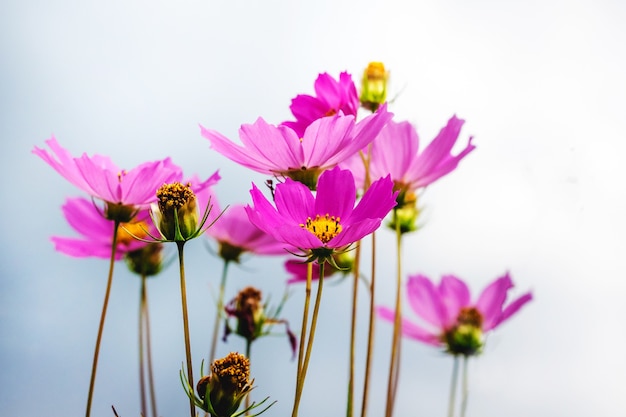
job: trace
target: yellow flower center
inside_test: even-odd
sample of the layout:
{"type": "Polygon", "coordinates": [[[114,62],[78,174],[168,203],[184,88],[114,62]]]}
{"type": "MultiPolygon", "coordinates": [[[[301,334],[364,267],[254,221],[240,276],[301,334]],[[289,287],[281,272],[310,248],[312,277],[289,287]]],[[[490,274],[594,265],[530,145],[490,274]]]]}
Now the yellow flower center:
{"type": "Polygon", "coordinates": [[[309,231],[319,238],[322,243],[326,244],[338,234],[341,232],[342,228],[339,217],[331,216],[327,214],[323,217],[318,214],[315,219],[307,218],[306,224],[300,224],[301,227],[309,231]]]}
{"type": "Polygon", "coordinates": [[[117,239],[118,243],[128,246],[133,240],[135,240],[134,236],[141,238],[145,238],[147,235],[146,230],[148,230],[148,225],[145,221],[143,221],[132,223],[121,223],[117,233],[117,239]]]}

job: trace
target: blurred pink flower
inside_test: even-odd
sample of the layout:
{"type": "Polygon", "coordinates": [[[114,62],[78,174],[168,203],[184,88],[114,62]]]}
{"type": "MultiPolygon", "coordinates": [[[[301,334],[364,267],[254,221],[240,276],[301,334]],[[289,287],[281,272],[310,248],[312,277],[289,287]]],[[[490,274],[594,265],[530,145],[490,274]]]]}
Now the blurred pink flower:
{"type": "Polygon", "coordinates": [[[246,210],[251,222],[284,243],[296,247],[315,258],[327,258],[337,249],[343,249],[377,229],[380,225],[382,220],[396,204],[395,200],[397,193],[392,192],[393,185],[388,176],[373,183],[355,208],[356,192],[353,176],[349,171],[335,168],[324,172],[320,177],[316,195],[301,183],[287,179],[285,183],[278,184],[275,191],[275,207],[266,199],[258,188],[254,185],[251,191],[254,207],[247,206],[246,210]]]}
{"type": "MultiPolygon", "coordinates": [[[[451,151],[458,138],[464,121],[453,116],[435,138],[420,153],[419,140],[417,133],[412,125],[408,122],[399,122],[390,121],[382,130],[376,139],[372,142],[370,157],[370,178],[374,180],[390,174],[397,190],[404,192],[411,192],[427,186],[436,180],[454,170],[462,159],[475,148],[470,137],[465,148],[456,156],[451,155],[451,151]]],[[[359,188],[363,186],[365,170],[361,158],[355,156],[341,166],[352,170],[359,188]]]]}
{"type": "MultiPolygon", "coordinates": [[[[110,259],[111,255],[114,226],[114,222],[103,217],[103,208],[99,207],[91,200],[80,197],[78,198],[68,198],[62,208],[63,213],[70,226],[80,234],[82,238],[72,238],[55,236],[51,238],[57,251],[73,257],[94,257],[106,259],[110,259]]],[[[149,215],[147,210],[143,210],[135,218],[132,223],[122,223],[118,231],[118,243],[116,253],[116,260],[120,259],[128,252],[143,248],[147,243],[135,239],[126,232],[125,228],[138,236],[145,236],[142,226],[149,231],[149,215]]]]}
{"type": "MultiPolygon", "coordinates": [[[[219,243],[220,256],[225,257],[234,258],[232,260],[238,261],[241,254],[246,252],[259,255],[286,255],[285,244],[277,240],[271,235],[263,231],[251,223],[243,205],[237,205],[228,207],[222,216],[207,230],[206,235],[219,243]]],[[[221,212],[218,204],[216,200],[211,200],[214,201],[213,208],[218,214],[221,212]]]]}
{"type": "Polygon", "coordinates": [[[283,122],[282,125],[287,126],[294,130],[300,138],[302,137],[307,127],[316,120],[323,117],[332,116],[341,112],[345,115],[351,115],[356,117],[359,106],[359,99],[355,85],[350,74],[346,72],[342,72],[339,77],[338,81],[326,73],[319,74],[314,85],[316,96],[306,95],[302,94],[295,97],[292,101],[290,108],[296,120],[283,122]]]}
{"type": "MultiPolygon", "coordinates": [[[[475,302],[470,302],[470,293],[466,284],[458,278],[452,275],[443,276],[438,287],[424,275],[410,276],[407,285],[407,295],[410,306],[415,313],[428,324],[431,330],[425,328],[406,319],[402,319],[402,331],[405,336],[434,346],[446,347],[449,353],[469,355],[478,353],[482,346],[482,335],[495,328],[516,313],[523,305],[532,300],[532,295],[529,291],[505,306],[508,291],[514,286],[508,272],[486,287],[475,302]]],[[[393,322],[395,311],[386,307],[378,307],[377,312],[382,319],[393,322]]]]}
{"type": "Polygon", "coordinates": [[[304,183],[313,189],[320,173],[335,166],[359,151],[371,142],[393,115],[386,110],[386,106],[382,106],[378,111],[356,124],[353,116],[337,115],[316,120],[308,127],[302,136],[289,127],[269,125],[260,117],[253,125],[242,125],[239,132],[243,146],[237,145],[218,132],[201,127],[201,134],[211,142],[211,147],[234,162],[261,173],[290,178],[304,183]]]}
{"type": "Polygon", "coordinates": [[[90,157],[85,154],[77,158],[71,156],[69,152],[60,146],[54,137],[45,142],[50,147],[51,153],[44,149],[35,147],[32,152],[41,158],[67,180],[91,196],[112,204],[140,207],[156,201],[156,190],[164,183],[180,181],[182,174],[182,170],[168,159],[144,163],[129,171],[118,168],[107,156],[95,155],[90,157]]]}

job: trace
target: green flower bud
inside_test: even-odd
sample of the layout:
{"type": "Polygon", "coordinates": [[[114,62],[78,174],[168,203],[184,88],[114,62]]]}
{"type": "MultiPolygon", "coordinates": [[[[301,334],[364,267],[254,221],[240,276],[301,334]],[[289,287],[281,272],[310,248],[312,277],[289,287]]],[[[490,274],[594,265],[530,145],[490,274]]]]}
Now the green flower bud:
{"type": "Polygon", "coordinates": [[[387,83],[389,75],[382,62],[370,62],[364,72],[362,77],[360,101],[362,106],[370,111],[375,112],[381,104],[385,102],[387,98],[387,83]]]}

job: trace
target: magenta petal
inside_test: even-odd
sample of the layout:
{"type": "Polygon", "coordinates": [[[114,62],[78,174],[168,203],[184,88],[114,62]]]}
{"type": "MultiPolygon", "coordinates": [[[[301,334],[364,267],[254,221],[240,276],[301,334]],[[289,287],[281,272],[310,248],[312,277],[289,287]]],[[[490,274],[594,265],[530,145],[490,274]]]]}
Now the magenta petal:
{"type": "Polygon", "coordinates": [[[348,222],[352,222],[364,218],[383,218],[388,214],[391,209],[397,205],[396,197],[398,193],[393,191],[393,183],[388,176],[374,182],[366,192],[353,211],[349,219],[344,219],[348,222]]]}
{"type": "MultiPolygon", "coordinates": [[[[496,322],[492,324],[491,328],[498,326],[513,315],[522,307],[527,303],[533,299],[532,293],[528,292],[518,298],[507,306],[502,313],[500,317],[496,322]]],[[[485,331],[490,330],[485,328],[485,331]]]]}
{"type": "Polygon", "coordinates": [[[432,324],[441,329],[445,328],[447,317],[446,308],[440,297],[438,289],[434,285],[426,276],[418,274],[414,276],[409,277],[407,285],[407,295],[409,304],[414,311],[427,322],[432,324]]]}
{"type": "Polygon", "coordinates": [[[275,202],[278,213],[283,217],[285,222],[298,225],[306,223],[307,217],[314,217],[315,213],[315,200],[311,192],[308,187],[301,183],[287,178],[285,182],[276,186],[275,198],[275,202]]]}
{"type": "MultiPolygon", "coordinates": [[[[103,259],[110,259],[111,255],[111,248],[110,243],[108,246],[101,242],[91,241],[83,239],[58,237],[54,236],[51,239],[55,246],[55,250],[56,250],[69,256],[80,258],[89,257],[95,257],[103,259]]],[[[118,260],[124,256],[124,252],[117,250],[115,259],[118,260]]]]}
{"type": "Polygon", "coordinates": [[[381,223],[381,219],[365,219],[345,226],[342,232],[328,242],[326,246],[333,248],[341,248],[352,244],[370,234],[379,228],[381,223]]]}
{"type": "Polygon", "coordinates": [[[254,124],[250,125],[245,124],[240,127],[240,138],[247,152],[252,155],[257,155],[257,159],[267,161],[267,164],[275,170],[280,167],[285,168],[299,168],[303,165],[305,160],[299,136],[293,130],[286,127],[270,125],[261,118],[258,118],[254,124]]]}
{"type": "Polygon", "coordinates": [[[488,329],[493,328],[502,313],[502,308],[507,296],[508,290],[514,286],[508,272],[505,275],[497,279],[485,288],[479,297],[476,303],[476,308],[483,314],[483,329],[488,329]]]}
{"type": "Polygon", "coordinates": [[[463,281],[452,275],[447,275],[442,277],[439,287],[439,293],[446,309],[446,327],[451,326],[456,320],[461,308],[468,306],[470,302],[470,293],[468,287],[463,281]]]}
{"type": "Polygon", "coordinates": [[[229,159],[241,165],[261,173],[272,174],[273,164],[261,156],[260,155],[252,154],[246,149],[233,143],[229,139],[217,132],[200,126],[201,130],[201,135],[210,141],[212,148],[229,159]]]}
{"type": "Polygon", "coordinates": [[[283,224],[284,223],[276,210],[269,202],[255,185],[253,183],[253,187],[250,192],[254,206],[246,206],[246,211],[248,215],[250,222],[260,229],[270,234],[274,235],[275,228],[283,224]]]}
{"type": "MultiPolygon", "coordinates": [[[[433,346],[441,346],[442,344],[437,335],[424,329],[421,327],[403,318],[401,320],[401,326],[403,335],[433,346]]],[[[382,319],[393,323],[395,320],[395,311],[386,307],[377,307],[376,310],[377,315],[382,319]]]]}
{"type": "Polygon", "coordinates": [[[315,213],[322,216],[329,214],[343,220],[352,212],[356,198],[356,189],[353,177],[350,171],[340,169],[337,167],[333,169],[325,171],[319,178],[317,188],[317,195],[315,201],[315,213]]]}

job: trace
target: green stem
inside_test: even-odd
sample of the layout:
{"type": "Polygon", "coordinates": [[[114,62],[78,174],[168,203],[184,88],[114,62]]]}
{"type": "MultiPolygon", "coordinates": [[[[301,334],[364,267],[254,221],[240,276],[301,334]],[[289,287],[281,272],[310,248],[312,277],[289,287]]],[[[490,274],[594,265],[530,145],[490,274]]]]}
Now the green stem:
{"type": "Polygon", "coordinates": [[[469,392],[468,381],[468,360],[469,356],[465,355],[464,354],[463,361],[462,389],[461,413],[460,416],[465,417],[469,392]]]}
{"type": "Polygon", "coordinates": [[[311,291],[312,273],[312,264],[310,261],[307,265],[307,276],[305,288],[305,297],[299,345],[296,381],[296,386],[294,398],[294,404],[292,412],[292,417],[296,417],[297,415],[301,392],[302,388],[301,383],[302,366],[304,357],[304,350],[307,331],[308,315],[311,291]]]}
{"type": "Polygon", "coordinates": [[[394,323],[392,343],[387,392],[386,417],[391,417],[393,414],[399,376],[399,371],[401,340],[401,316],[402,312],[401,293],[402,295],[401,286],[401,250],[402,236],[396,210],[394,208],[393,215],[393,220],[396,227],[397,261],[396,293],[394,323]]]}
{"type": "MultiPolygon", "coordinates": [[[[250,361],[251,349],[251,344],[252,346],[251,340],[247,339],[246,342],[246,356],[250,361]]],[[[245,404],[244,409],[248,409],[250,406],[250,393],[247,393],[245,399],[245,404]]]]}
{"type": "Polygon", "coordinates": [[[223,316],[225,287],[226,283],[228,266],[230,262],[228,260],[224,260],[224,264],[220,284],[217,303],[217,308],[213,330],[211,346],[209,357],[209,363],[213,363],[215,359],[216,350],[217,344],[218,334],[220,322],[223,316]]]}
{"type": "Polygon", "coordinates": [[[155,386],[154,379],[152,362],[151,347],[150,322],[149,315],[148,299],[147,294],[147,288],[145,291],[144,315],[145,329],[146,351],[147,362],[148,368],[148,376],[150,391],[150,397],[153,417],[158,417],[156,402],[155,386]]]}
{"type": "Polygon", "coordinates": [[[371,365],[373,358],[374,335],[375,313],[375,294],[376,272],[376,232],[371,233],[372,239],[372,248],[371,271],[370,294],[369,316],[368,333],[368,339],[366,359],[365,376],[362,404],[361,417],[365,417],[367,412],[368,399],[369,395],[369,384],[371,372],[371,365]]]}
{"type": "Polygon", "coordinates": [[[456,388],[458,380],[458,370],[459,364],[458,355],[454,355],[453,368],[451,381],[449,398],[448,411],[448,417],[454,417],[454,411],[456,399],[456,388]]]}
{"type": "Polygon", "coordinates": [[[299,380],[297,384],[298,390],[297,388],[296,397],[294,403],[294,408],[292,412],[292,417],[296,417],[303,389],[307,371],[313,344],[319,309],[322,293],[324,277],[324,266],[325,262],[321,262],[319,270],[319,278],[318,285],[314,307],[311,322],[305,355],[299,375],[299,380]]]}
{"type": "Polygon", "coordinates": [[[147,405],[145,387],[144,353],[144,344],[143,346],[144,336],[143,332],[144,326],[144,317],[146,297],[145,283],[146,281],[146,275],[142,274],[141,278],[140,295],[139,322],[138,337],[139,335],[139,375],[140,393],[141,415],[148,417],[147,416],[147,405]]]}
{"type": "MultiPolygon", "coordinates": [[[[185,341],[186,361],[189,386],[194,387],[192,363],[189,328],[186,294],[186,290],[184,266],[183,248],[186,241],[177,241],[176,243],[178,248],[180,275],[181,299],[183,319],[184,337],[185,341]]],[[[190,397],[189,401],[190,407],[190,413],[191,417],[195,417],[195,407],[193,399],[190,397]]]]}
{"type": "Polygon", "coordinates": [[[355,256],[353,270],[354,281],[353,279],[351,317],[350,337],[349,358],[349,373],[348,392],[346,417],[353,417],[353,412],[354,386],[355,370],[356,331],[357,303],[358,288],[360,271],[359,265],[360,263],[360,242],[358,242],[355,251],[355,256]]]}
{"type": "Polygon", "coordinates": [[[117,234],[120,222],[118,221],[114,221],[113,237],[109,271],[100,320],[99,325],[96,343],[94,351],[90,381],[87,404],[86,407],[86,417],[90,417],[94,388],[101,341],[106,315],[112,282],[115,258],[117,246],[117,234]]]}

